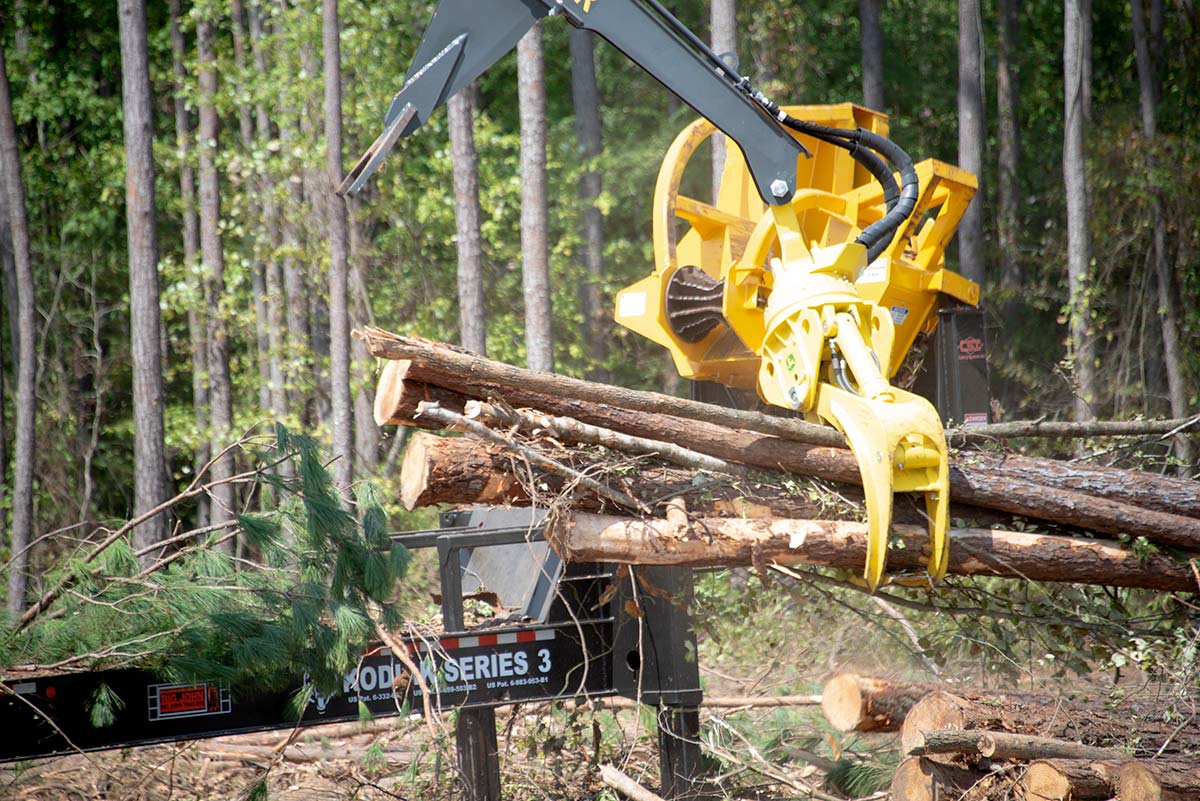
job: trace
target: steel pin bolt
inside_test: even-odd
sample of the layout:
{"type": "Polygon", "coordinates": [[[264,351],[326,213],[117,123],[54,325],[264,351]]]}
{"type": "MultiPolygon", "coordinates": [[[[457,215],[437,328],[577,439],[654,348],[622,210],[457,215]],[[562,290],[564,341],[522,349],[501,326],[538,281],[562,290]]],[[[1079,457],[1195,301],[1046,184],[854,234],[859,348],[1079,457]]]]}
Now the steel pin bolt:
{"type": "Polygon", "coordinates": [[[773,196],[780,199],[787,197],[790,193],[788,183],[782,179],[775,179],[770,185],[770,189],[773,196]]]}

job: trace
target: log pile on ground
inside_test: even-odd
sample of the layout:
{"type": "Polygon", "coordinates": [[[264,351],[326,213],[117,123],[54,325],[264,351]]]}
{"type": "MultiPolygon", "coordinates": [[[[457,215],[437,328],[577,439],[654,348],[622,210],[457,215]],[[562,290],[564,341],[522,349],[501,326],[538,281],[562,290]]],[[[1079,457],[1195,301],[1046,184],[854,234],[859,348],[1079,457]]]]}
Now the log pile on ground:
{"type": "MultiPolygon", "coordinates": [[[[356,332],[374,356],[388,360],[380,377],[375,410],[378,423],[469,432],[472,437],[450,438],[418,433],[411,438],[401,471],[402,499],[409,508],[439,504],[539,504],[556,507],[552,544],[565,558],[648,564],[755,566],[798,563],[861,570],[866,544],[857,466],[838,431],[804,422],[530,371],[478,357],[438,343],[369,329],[356,332]],[[682,498],[687,518],[666,516],[667,499],[682,498]]],[[[1049,459],[962,452],[953,456],[951,473],[952,519],[950,573],[1196,592],[1200,578],[1200,483],[1112,468],[1068,465],[1049,459]],[[1136,554],[1124,542],[1140,539],[1173,552],[1142,549],[1136,554]],[[1029,533],[1028,520],[1046,533],[1029,533]]],[[[889,571],[921,574],[927,561],[925,527],[918,499],[897,496],[894,532],[906,545],[889,553],[889,571]]]]}
{"type": "Polygon", "coordinates": [[[1005,692],[900,681],[842,673],[827,682],[822,695],[822,710],[830,724],[841,731],[898,732],[901,757],[891,788],[893,801],[932,801],[936,798],[1014,798],[1026,801],[1085,801],[1117,798],[1123,801],[1169,801],[1200,798],[1200,728],[1184,720],[1163,720],[1162,710],[1151,703],[1083,697],[1063,698],[1029,693],[1005,692]]]}

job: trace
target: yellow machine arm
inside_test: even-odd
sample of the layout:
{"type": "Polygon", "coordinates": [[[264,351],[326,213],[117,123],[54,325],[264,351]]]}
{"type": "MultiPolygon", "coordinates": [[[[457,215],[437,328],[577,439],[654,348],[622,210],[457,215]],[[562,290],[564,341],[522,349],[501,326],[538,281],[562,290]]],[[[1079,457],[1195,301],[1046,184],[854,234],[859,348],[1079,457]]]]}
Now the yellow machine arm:
{"type": "MultiPolygon", "coordinates": [[[[978,185],[971,174],[934,160],[916,165],[915,204],[896,237],[868,264],[868,247],[855,241],[887,212],[882,185],[844,149],[802,133],[792,133],[813,156],[798,160],[797,189],[790,203],[766,205],[736,143],[728,139],[724,172],[716,205],[681,195],[678,189],[689,158],[715,128],[702,118],[682,131],[669,150],[660,171],[654,199],[654,273],[618,293],[616,321],[670,349],[681,376],[756,389],[765,402],[800,412],[843,431],[856,458],[865,491],[869,538],[864,580],[872,590],[883,583],[894,492],[923,492],[929,521],[930,549],[926,581],[944,576],[948,552],[948,461],[941,420],[929,401],[889,384],[919,333],[935,327],[940,293],[974,305],[978,300],[978,286],[944,267],[944,250],[978,185]]],[[[793,118],[825,126],[886,134],[886,117],[863,107],[844,105],[783,108],[793,118]]]]}

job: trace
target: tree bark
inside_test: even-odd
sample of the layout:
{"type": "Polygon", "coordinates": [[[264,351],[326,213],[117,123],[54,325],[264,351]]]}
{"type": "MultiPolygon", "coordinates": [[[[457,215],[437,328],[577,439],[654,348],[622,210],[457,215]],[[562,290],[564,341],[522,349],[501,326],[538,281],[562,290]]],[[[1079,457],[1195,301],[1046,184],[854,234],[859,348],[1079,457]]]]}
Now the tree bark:
{"type": "MultiPolygon", "coordinates": [[[[852,522],[812,520],[712,518],[698,520],[681,532],[664,520],[636,520],[578,513],[557,523],[549,540],[565,561],[608,561],[625,563],[688,566],[738,566],[801,563],[860,571],[866,555],[866,524],[852,522]]],[[[1090,540],[998,530],[955,528],[950,533],[949,575],[984,575],[1034,581],[1080,583],[1190,592],[1198,591],[1191,569],[1161,555],[1140,561],[1129,552],[1090,540]]],[[[896,524],[892,532],[903,540],[906,547],[889,551],[889,572],[922,574],[927,564],[928,535],[923,526],[896,524]]],[[[1004,726],[965,726],[961,728],[1000,728],[1004,726]]],[[[905,729],[916,712],[915,706],[906,720],[905,729]]],[[[946,724],[926,728],[956,728],[946,724]]]]}
{"type": "MultiPolygon", "coordinates": [[[[173,101],[177,150],[179,158],[183,251],[184,266],[189,278],[197,283],[197,296],[204,295],[203,279],[198,277],[199,229],[196,207],[195,175],[191,159],[191,128],[184,93],[188,75],[184,64],[186,47],[180,24],[182,13],[180,0],[170,0],[170,33],[173,68],[173,101]]],[[[204,304],[193,303],[188,305],[187,316],[190,346],[193,420],[197,431],[205,432],[209,429],[208,356],[206,329],[207,325],[204,304]]],[[[198,472],[208,462],[211,452],[208,442],[202,439],[197,442],[192,469],[198,472]]],[[[209,502],[207,497],[199,497],[197,501],[196,526],[207,527],[209,520],[209,502]]]]}
{"type": "MultiPolygon", "coordinates": [[[[121,0],[119,7],[119,29],[122,69],[123,129],[126,166],[126,220],[129,263],[130,319],[134,429],[134,517],[162,505],[169,497],[163,414],[164,394],[160,335],[161,325],[153,152],[153,133],[145,0],[121,0]]],[[[134,546],[139,550],[167,537],[167,516],[158,515],[135,529],[134,546]]]]}
{"type": "Polygon", "coordinates": [[[592,32],[571,27],[568,32],[571,64],[574,125],[579,154],[586,165],[578,180],[582,227],[581,265],[585,275],[580,287],[579,300],[583,323],[582,336],[588,359],[586,375],[591,380],[607,383],[609,374],[605,364],[611,328],[609,310],[602,301],[601,287],[605,279],[603,256],[603,216],[597,202],[602,190],[602,178],[594,163],[602,149],[599,93],[595,71],[594,52],[595,38],[592,32]]]}
{"type": "MultiPolygon", "coordinates": [[[[304,280],[308,291],[303,302],[307,305],[311,354],[308,405],[312,415],[308,422],[316,426],[330,426],[332,417],[331,353],[329,291],[311,291],[321,285],[322,271],[310,262],[304,280]]],[[[316,166],[312,160],[300,156],[302,179],[298,187],[300,202],[298,209],[307,246],[317,249],[320,237],[313,225],[314,220],[326,221],[330,212],[327,207],[327,169],[316,166]]],[[[310,96],[301,108],[299,130],[302,147],[319,148],[323,129],[323,106],[310,96]]],[[[298,48],[301,68],[305,74],[315,76],[321,74],[322,66],[309,38],[300,37],[298,48]]]]}
{"type": "MultiPolygon", "coordinates": [[[[213,37],[213,21],[203,18],[197,21],[200,96],[199,101],[199,212],[201,255],[208,277],[206,285],[208,366],[210,407],[210,446],[214,455],[227,446],[232,430],[232,395],[227,328],[220,306],[225,293],[223,247],[220,225],[220,205],[219,182],[215,161],[219,122],[215,104],[218,80],[213,37]]],[[[212,492],[211,520],[213,524],[228,522],[237,514],[234,486],[228,482],[234,471],[232,454],[216,459],[211,472],[212,481],[219,482],[212,492]]],[[[230,540],[221,546],[232,553],[234,543],[230,540]]]]}
{"type": "Polygon", "coordinates": [[[1024,273],[1020,255],[1019,231],[1021,132],[1018,114],[1020,93],[1017,60],[1019,55],[1020,7],[1018,0],[998,0],[997,86],[998,150],[997,201],[997,225],[1000,268],[1000,286],[1004,299],[1004,318],[1010,321],[1019,305],[1019,294],[1024,282],[1024,273]]]}
{"type": "Polygon", "coordinates": [[[1091,275],[1091,243],[1088,228],[1088,195],[1084,146],[1089,90],[1085,66],[1090,60],[1090,37],[1085,36],[1086,0],[1069,0],[1064,7],[1064,129],[1063,170],[1067,215],[1067,257],[1069,293],[1068,308],[1070,355],[1074,370],[1075,386],[1074,415],[1076,420],[1093,419],[1096,397],[1096,353],[1092,328],[1091,275]]]}
{"type": "MultiPolygon", "coordinates": [[[[838,432],[794,421],[551,375],[542,375],[409,338],[399,338],[373,330],[364,335],[372,354],[386,358],[414,357],[419,360],[381,377],[380,403],[405,394],[383,383],[411,380],[452,390],[466,396],[501,399],[514,407],[530,407],[633,435],[675,443],[728,461],[853,484],[861,483],[856,462],[848,450],[802,445],[793,440],[764,436],[733,428],[762,428],[812,439],[808,433],[840,439],[838,432]],[[697,419],[675,417],[684,413],[697,419]]],[[[1200,520],[1136,506],[1124,493],[1130,482],[1124,471],[1115,471],[1111,499],[1053,487],[1054,475],[1065,472],[1062,463],[1044,459],[1045,481],[1035,482],[964,464],[951,467],[951,493],[956,501],[1116,535],[1124,533],[1193,550],[1200,550],[1200,520]]],[[[1190,498],[1186,485],[1168,479],[1168,489],[1190,498]]],[[[377,408],[377,419],[401,419],[377,408]]],[[[1146,489],[1142,482],[1134,482],[1140,492],[1146,489]]],[[[415,398],[404,402],[415,408],[415,398]]],[[[421,389],[412,394],[420,399],[421,389]]]]}
{"type": "Polygon", "coordinates": [[[972,762],[985,758],[1000,760],[1030,761],[1055,758],[1096,760],[1113,759],[1128,759],[1128,754],[1116,749],[1085,745],[1081,743],[1051,738],[1007,732],[995,732],[947,729],[923,731],[922,744],[910,755],[925,756],[936,754],[960,755],[972,762]]]}
{"type": "Polygon", "coordinates": [[[976,175],[979,182],[979,190],[972,199],[958,226],[957,237],[959,248],[959,273],[982,286],[985,279],[985,268],[983,255],[983,210],[986,194],[984,183],[984,149],[986,138],[984,114],[984,76],[982,56],[982,21],[980,0],[958,0],[958,161],[960,167],[976,175]]]}
{"type": "Polygon", "coordinates": [[[611,405],[635,411],[663,413],[685,418],[734,426],[818,445],[845,446],[845,438],[833,429],[796,420],[719,407],[709,404],[657,393],[638,391],[556,375],[549,375],[470,355],[441,344],[415,337],[401,337],[378,328],[359,332],[374,357],[394,360],[409,359],[421,370],[420,380],[459,390],[475,398],[505,398],[514,406],[528,406],[549,412],[585,419],[571,412],[572,404],[577,401],[611,405]],[[533,398],[554,406],[528,402],[524,398],[533,398]]]}
{"type": "MultiPolygon", "coordinates": [[[[1167,223],[1164,214],[1162,192],[1155,189],[1151,200],[1153,265],[1157,292],[1157,308],[1162,338],[1162,357],[1167,377],[1169,403],[1173,416],[1179,417],[1188,414],[1188,390],[1180,344],[1177,297],[1174,290],[1175,278],[1167,251],[1167,223]]],[[[1151,56],[1143,5],[1143,0],[1131,0],[1131,18],[1139,87],[1139,103],[1142,131],[1149,147],[1153,150],[1157,132],[1156,116],[1158,95],[1155,65],[1151,56]]],[[[1186,475],[1196,458],[1194,443],[1186,434],[1177,434],[1175,440],[1175,452],[1181,463],[1181,474],[1186,475]]]]}
{"type": "Polygon", "coordinates": [[[468,351],[486,356],[486,321],[482,255],[481,218],[478,182],[478,158],[474,141],[474,102],[475,84],[471,83],[452,97],[447,103],[447,115],[452,154],[457,250],[460,343],[468,351]]]}
{"type": "Polygon", "coordinates": [[[1036,484],[1109,499],[1151,510],[1200,519],[1200,485],[1196,481],[1171,478],[1141,471],[1119,469],[1012,454],[994,454],[981,451],[959,451],[954,463],[969,478],[977,469],[1036,484]]]}
{"type": "Polygon", "coordinates": [[[1026,801],[1059,801],[1070,798],[1074,801],[1099,801],[1117,796],[1117,784],[1120,762],[1095,762],[1079,760],[1039,760],[1028,767],[1018,789],[1026,801]]]}
{"type": "MultiPolygon", "coordinates": [[[[401,501],[409,510],[443,504],[466,505],[528,505],[531,501],[529,487],[537,487],[541,496],[553,496],[563,491],[563,479],[524,464],[496,448],[473,438],[436,436],[422,431],[411,435],[400,472],[401,501]]],[[[813,494],[800,493],[770,482],[769,477],[708,475],[699,478],[693,470],[659,465],[644,465],[635,471],[622,471],[606,476],[608,483],[654,507],[673,497],[683,497],[692,513],[760,518],[770,516],[797,518],[850,516],[856,513],[822,501],[815,488],[813,494]]],[[[612,506],[603,499],[580,488],[574,488],[574,509],[597,512],[612,506]]],[[[592,475],[603,468],[581,452],[558,456],[592,475]]]]}
{"type": "Polygon", "coordinates": [[[525,310],[525,336],[527,364],[532,371],[549,372],[554,370],[549,263],[548,220],[546,170],[546,125],[542,25],[540,20],[517,43],[519,117],[521,124],[520,170],[521,174],[521,230],[522,268],[525,310]]]}
{"type": "Polygon", "coordinates": [[[1108,713],[1101,702],[1074,702],[1068,706],[1052,698],[1019,694],[984,694],[972,696],[957,689],[954,693],[939,691],[927,695],[910,710],[901,729],[901,752],[907,755],[924,746],[924,732],[939,730],[980,730],[984,732],[1004,732],[1074,741],[1090,746],[1134,748],[1140,753],[1155,753],[1165,742],[1168,753],[1194,750],[1200,743],[1200,732],[1177,730],[1175,725],[1149,719],[1132,710],[1108,713]]]}
{"type": "MultiPolygon", "coordinates": [[[[268,372],[269,376],[269,407],[272,415],[277,421],[286,418],[288,409],[284,370],[282,362],[286,351],[286,338],[284,327],[285,286],[282,266],[276,254],[280,244],[280,215],[274,192],[269,190],[273,178],[268,174],[262,176],[263,225],[268,240],[269,252],[264,259],[264,286],[266,291],[268,372]]],[[[250,43],[256,71],[261,76],[268,75],[268,63],[262,40],[265,34],[262,12],[256,3],[251,6],[249,16],[250,43]]],[[[271,140],[271,127],[266,105],[260,100],[255,102],[256,129],[259,145],[268,150],[271,140]]]]}
{"type": "Polygon", "coordinates": [[[350,380],[350,325],[348,304],[347,221],[344,200],[333,191],[341,182],[343,172],[340,43],[340,24],[338,16],[338,0],[323,0],[323,50],[324,60],[326,164],[325,206],[329,231],[330,262],[329,283],[331,382],[331,402],[334,464],[334,478],[342,493],[349,493],[353,482],[354,450],[350,380]]]}
{"type": "Polygon", "coordinates": [[[895,681],[850,673],[840,673],[825,683],[822,692],[822,711],[827,721],[838,731],[879,732],[898,731],[909,709],[927,694],[935,689],[935,685],[921,683],[895,681]]]}
{"type": "Polygon", "coordinates": [[[1152,777],[1162,789],[1164,798],[1195,799],[1200,797],[1200,766],[1193,757],[1182,759],[1154,759],[1142,760],[1122,766],[1118,779],[1118,789],[1122,791],[1121,798],[1126,798],[1124,791],[1129,787],[1147,783],[1143,777],[1139,774],[1143,771],[1152,777]]]}
{"type": "Polygon", "coordinates": [[[900,763],[894,775],[890,790],[893,801],[935,801],[939,799],[960,798],[971,788],[985,780],[985,772],[937,763],[923,758],[909,758],[900,763]]]}
{"type": "MultiPolygon", "coordinates": [[[[737,5],[736,0],[711,0],[710,17],[711,49],[720,56],[728,56],[736,67],[738,59],[736,12],[737,5]]],[[[712,154],[712,195],[714,203],[718,200],[726,156],[726,136],[721,132],[716,130],[710,138],[712,154]]]]}
{"type": "Polygon", "coordinates": [[[885,110],[885,89],[883,59],[884,46],[881,22],[881,0],[860,0],[859,7],[863,104],[869,108],[880,111],[885,110]]]}
{"type": "Polygon", "coordinates": [[[37,353],[36,298],[30,251],[29,233],[17,138],[3,48],[0,43],[0,169],[8,214],[8,218],[0,222],[10,227],[15,269],[18,342],[16,355],[15,442],[10,551],[11,555],[7,570],[7,608],[11,619],[17,619],[24,612],[29,562],[29,548],[32,541],[34,504],[33,481],[35,461],[36,407],[35,389],[37,353]]]}
{"type": "MultiPolygon", "coordinates": [[[[371,359],[364,343],[358,339],[351,339],[351,383],[357,390],[354,396],[354,438],[357,469],[365,476],[375,475],[379,460],[380,433],[373,419],[375,362],[371,359]]],[[[347,199],[348,214],[351,308],[358,319],[374,323],[374,317],[368,285],[366,264],[369,248],[363,243],[358,203],[352,199],[347,199]]]]}
{"type": "MultiPolygon", "coordinates": [[[[261,250],[256,241],[250,248],[254,254],[251,263],[251,285],[255,314],[255,357],[259,378],[257,389],[260,410],[265,414],[271,413],[271,379],[268,292],[266,281],[266,265],[260,255],[261,250]]],[[[235,81],[238,92],[237,114],[243,150],[248,159],[253,152],[255,136],[251,105],[244,99],[250,92],[247,76],[246,15],[242,0],[230,0],[231,27],[234,53],[235,81]]],[[[269,236],[263,223],[266,215],[259,216],[251,225],[255,240],[266,240],[269,236]]],[[[269,191],[259,187],[262,196],[270,195],[269,191]]],[[[252,182],[259,183],[256,177],[252,182]]]]}

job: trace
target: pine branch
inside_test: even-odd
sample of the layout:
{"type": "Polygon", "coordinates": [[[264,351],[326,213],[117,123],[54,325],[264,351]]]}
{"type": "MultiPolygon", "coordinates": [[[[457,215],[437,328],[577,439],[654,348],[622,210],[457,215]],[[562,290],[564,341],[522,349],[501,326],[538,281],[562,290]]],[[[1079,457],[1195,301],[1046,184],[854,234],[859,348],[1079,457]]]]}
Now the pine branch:
{"type": "Polygon", "coordinates": [[[1048,421],[1042,420],[1020,421],[974,426],[967,428],[948,429],[946,433],[949,444],[956,445],[985,442],[992,440],[1028,437],[1063,438],[1114,437],[1160,435],[1166,438],[1200,426],[1200,414],[1191,417],[1160,420],[1107,421],[1048,421]]]}

